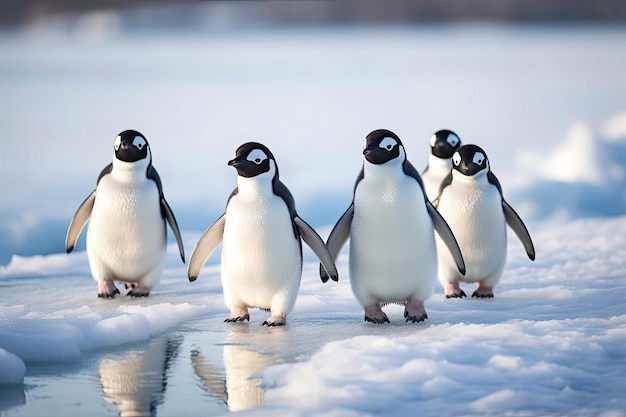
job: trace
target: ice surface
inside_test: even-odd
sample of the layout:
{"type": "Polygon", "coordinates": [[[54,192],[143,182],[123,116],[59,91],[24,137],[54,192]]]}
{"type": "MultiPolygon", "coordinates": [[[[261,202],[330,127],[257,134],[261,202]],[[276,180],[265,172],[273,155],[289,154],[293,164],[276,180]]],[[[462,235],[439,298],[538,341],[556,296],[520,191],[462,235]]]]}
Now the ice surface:
{"type": "MultiPolygon", "coordinates": [[[[148,299],[136,302],[122,298],[111,301],[97,300],[86,264],[77,276],[56,277],[52,261],[48,286],[64,280],[81,293],[80,298],[63,302],[65,309],[45,309],[46,291],[29,295],[26,304],[13,304],[3,295],[0,322],[0,348],[22,358],[0,362],[2,370],[14,368],[16,360],[23,360],[28,367],[46,364],[57,369],[114,346],[123,350],[141,341],[151,341],[151,350],[166,349],[156,340],[185,324],[199,321],[202,331],[184,336],[193,339],[167,360],[192,370],[213,399],[230,393],[228,407],[232,411],[255,406],[243,415],[405,415],[419,408],[421,415],[500,415],[508,413],[530,415],[595,415],[606,413],[623,417],[626,404],[623,394],[626,371],[626,313],[624,301],[626,297],[626,217],[528,224],[537,248],[537,262],[529,262],[517,238],[510,236],[508,265],[492,300],[446,300],[441,289],[425,303],[430,318],[421,326],[404,323],[401,306],[386,306],[391,325],[374,325],[363,322],[363,312],[352,295],[347,276],[347,249],[338,260],[340,283],[322,284],[317,275],[317,262],[307,253],[300,295],[286,327],[269,331],[261,326],[266,313],[253,309],[250,323],[229,326],[221,321],[229,314],[221,299],[217,259],[209,263],[196,283],[188,283],[176,262],[176,248],[171,245],[164,280],[148,299]],[[224,356],[217,359],[205,340],[214,340],[215,331],[224,356]]],[[[20,281],[43,286],[42,278],[22,275],[29,258],[23,258],[13,274],[5,273],[0,281],[21,298],[28,288],[11,282],[20,281]]],[[[123,407],[146,403],[144,390],[130,398],[113,385],[104,394],[105,400],[113,395],[123,407]]],[[[175,383],[158,397],[163,405],[174,401],[175,383]]],[[[136,366],[144,373],[158,365],[142,353],[143,363],[136,366]]],[[[102,360],[99,373],[111,384],[103,372],[115,365],[102,360]]],[[[110,356],[126,362],[136,353],[110,356]]],[[[33,265],[42,265],[47,257],[32,257],[33,265]]],[[[129,373],[128,381],[143,381],[129,373]]]]}

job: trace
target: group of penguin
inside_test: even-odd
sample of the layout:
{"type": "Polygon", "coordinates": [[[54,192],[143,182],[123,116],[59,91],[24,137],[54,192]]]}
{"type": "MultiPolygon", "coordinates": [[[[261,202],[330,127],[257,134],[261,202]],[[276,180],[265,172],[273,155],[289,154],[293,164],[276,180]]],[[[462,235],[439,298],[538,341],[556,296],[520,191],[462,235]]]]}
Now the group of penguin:
{"type": "MultiPolygon", "coordinates": [[[[293,196],[280,179],[278,165],[272,152],[261,143],[249,142],[238,147],[234,158],[227,163],[237,171],[237,186],[228,198],[224,213],[202,234],[189,259],[188,280],[195,281],[212,252],[221,244],[221,279],[225,303],[231,312],[226,322],[250,321],[249,308],[258,308],[271,312],[262,325],[273,326],[284,325],[295,303],[302,274],[302,240],[308,245],[320,260],[320,279],[339,281],[335,261],[345,243],[350,239],[349,256],[350,283],[355,297],[363,307],[365,320],[374,323],[388,323],[389,319],[381,307],[392,303],[405,305],[404,317],[407,322],[421,322],[428,318],[424,303],[432,294],[437,277],[448,299],[466,297],[460,282],[477,283],[473,297],[490,298],[502,274],[507,254],[507,224],[512,228],[523,244],[529,258],[534,261],[535,251],[529,232],[519,216],[504,199],[499,181],[491,170],[485,151],[476,145],[462,145],[459,137],[452,131],[440,130],[430,138],[431,151],[427,167],[421,176],[409,161],[400,137],[388,130],[379,128],[366,135],[363,152],[364,161],[354,186],[351,204],[339,219],[325,242],[311,226],[298,215],[293,196]]],[[[160,279],[165,257],[168,223],[174,234],[183,264],[185,256],[181,235],[174,215],[164,196],[161,180],[152,163],[151,149],[146,138],[136,130],[125,130],[114,139],[113,161],[100,172],[95,188],[79,207],[69,225],[66,238],[66,251],[71,253],[84,226],[89,222],[86,241],[90,271],[98,286],[98,297],[111,298],[120,293],[115,283],[124,283],[128,295],[138,297],[147,296],[160,279]]]]}

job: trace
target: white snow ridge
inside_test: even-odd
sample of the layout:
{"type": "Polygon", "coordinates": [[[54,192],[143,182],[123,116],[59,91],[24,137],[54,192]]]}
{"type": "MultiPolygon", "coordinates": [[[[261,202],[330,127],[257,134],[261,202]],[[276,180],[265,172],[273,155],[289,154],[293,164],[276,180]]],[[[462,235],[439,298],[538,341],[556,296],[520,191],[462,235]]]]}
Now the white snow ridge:
{"type": "Polygon", "coordinates": [[[535,219],[554,218],[566,219],[588,217],[621,215],[626,212],[626,113],[619,113],[607,121],[601,132],[595,132],[585,123],[577,122],[572,125],[565,139],[543,159],[537,152],[525,152],[519,159],[519,165],[528,167],[524,170],[525,183],[521,190],[516,190],[514,201],[519,201],[523,208],[522,212],[535,219]]]}

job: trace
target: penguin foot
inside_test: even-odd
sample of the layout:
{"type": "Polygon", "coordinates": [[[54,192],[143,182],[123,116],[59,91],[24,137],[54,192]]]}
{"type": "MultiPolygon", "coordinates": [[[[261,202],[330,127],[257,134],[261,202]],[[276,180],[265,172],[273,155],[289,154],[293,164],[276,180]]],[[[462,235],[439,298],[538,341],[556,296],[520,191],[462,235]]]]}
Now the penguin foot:
{"type": "Polygon", "coordinates": [[[265,326],[271,327],[276,326],[282,326],[286,324],[286,316],[284,315],[275,315],[277,316],[272,316],[263,322],[262,325],[265,326]]]}
{"type": "Polygon", "coordinates": [[[478,288],[473,292],[472,297],[473,298],[492,298],[494,297],[493,293],[493,289],[492,287],[484,286],[479,283],[478,288]]]}
{"type": "Polygon", "coordinates": [[[467,297],[466,293],[462,290],[461,289],[459,293],[455,293],[447,294],[445,295],[447,299],[454,298],[463,298],[467,297]]]}
{"type": "Polygon", "coordinates": [[[490,293],[479,293],[479,291],[477,290],[473,292],[472,297],[473,298],[493,298],[494,296],[492,292],[490,293]]]}
{"type": "Polygon", "coordinates": [[[142,286],[138,286],[133,284],[131,285],[131,289],[127,294],[127,296],[134,297],[146,297],[148,296],[150,292],[150,288],[142,286]]]}
{"type": "Polygon", "coordinates": [[[232,316],[224,320],[224,322],[231,323],[247,321],[249,321],[249,315],[247,312],[246,314],[234,317],[232,316]]]}
{"type": "Polygon", "coordinates": [[[365,308],[364,311],[365,312],[364,319],[367,322],[376,323],[374,324],[390,323],[390,322],[386,314],[382,310],[380,304],[376,304],[365,308]]]}
{"type": "Polygon", "coordinates": [[[110,299],[114,298],[116,294],[120,294],[120,292],[117,288],[112,280],[98,281],[98,298],[103,298],[110,299]]]}
{"type": "Polygon", "coordinates": [[[409,300],[405,307],[404,316],[407,322],[417,323],[425,321],[428,317],[427,313],[426,313],[423,301],[409,300]]]}
{"type": "Polygon", "coordinates": [[[460,282],[450,282],[452,283],[447,283],[444,287],[444,289],[445,295],[447,299],[454,298],[462,298],[467,297],[466,293],[460,288],[459,283],[460,282]]]}

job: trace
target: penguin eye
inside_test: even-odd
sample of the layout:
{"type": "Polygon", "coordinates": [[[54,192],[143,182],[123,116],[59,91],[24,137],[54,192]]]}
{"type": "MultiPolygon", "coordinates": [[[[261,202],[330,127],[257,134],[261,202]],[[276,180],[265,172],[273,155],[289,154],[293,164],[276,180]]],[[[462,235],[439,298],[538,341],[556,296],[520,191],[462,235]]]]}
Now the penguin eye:
{"type": "Polygon", "coordinates": [[[387,150],[390,151],[397,145],[397,141],[390,137],[385,137],[380,143],[379,147],[387,150]]]}
{"type": "Polygon", "coordinates": [[[436,143],[436,139],[437,139],[435,134],[431,136],[429,140],[429,143],[432,149],[433,146],[434,148],[436,143]]]}
{"type": "Polygon", "coordinates": [[[133,141],[133,145],[140,150],[142,150],[147,143],[146,143],[145,139],[140,136],[136,136],[133,141]]]}
{"type": "Polygon", "coordinates": [[[456,135],[451,134],[449,134],[446,140],[447,142],[450,146],[455,147],[459,144],[460,140],[456,135]]]}
{"type": "Polygon", "coordinates": [[[461,161],[461,157],[459,153],[457,152],[456,151],[453,155],[452,159],[455,166],[459,166],[459,165],[461,161]]]}
{"type": "Polygon", "coordinates": [[[267,159],[268,159],[267,155],[262,151],[259,149],[255,149],[249,153],[246,159],[249,161],[253,162],[258,165],[260,164],[267,159]]]}
{"type": "Polygon", "coordinates": [[[474,155],[473,160],[474,163],[481,166],[486,158],[484,154],[480,152],[476,152],[474,155]]]}

